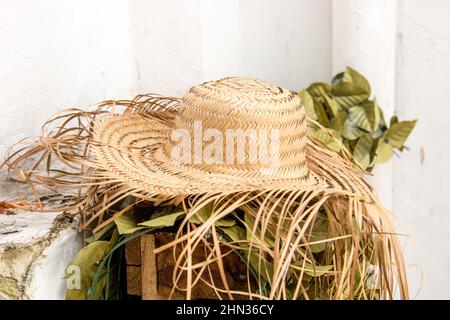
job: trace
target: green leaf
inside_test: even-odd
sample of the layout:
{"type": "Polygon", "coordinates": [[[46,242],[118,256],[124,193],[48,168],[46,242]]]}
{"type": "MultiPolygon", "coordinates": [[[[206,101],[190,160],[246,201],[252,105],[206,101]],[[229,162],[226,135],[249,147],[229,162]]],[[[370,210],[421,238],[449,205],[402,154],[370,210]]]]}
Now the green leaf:
{"type": "Polygon", "coordinates": [[[117,243],[119,241],[120,235],[117,229],[116,228],[113,232],[109,241],[110,245],[111,250],[117,243]]]}
{"type": "Polygon", "coordinates": [[[389,128],[385,135],[385,137],[388,143],[394,147],[398,148],[402,148],[407,138],[414,128],[416,124],[417,120],[412,120],[414,121],[403,121],[395,123],[389,128]]]}
{"type": "Polygon", "coordinates": [[[220,230],[234,242],[245,240],[246,240],[246,231],[242,227],[235,225],[234,226],[228,227],[219,227],[219,231],[220,230]]]}
{"type": "MultiPolygon", "coordinates": [[[[189,222],[196,224],[201,224],[207,221],[210,217],[212,213],[213,209],[213,202],[210,202],[204,206],[195,214],[189,219],[189,222]]],[[[227,227],[232,226],[236,224],[236,222],[233,218],[229,218],[225,217],[215,222],[215,226],[218,227],[227,227]]]]}
{"type": "Polygon", "coordinates": [[[320,128],[318,128],[312,132],[313,137],[324,144],[325,145],[331,150],[336,152],[340,152],[341,148],[337,141],[336,142],[336,138],[332,136],[320,128]]]}
{"type": "Polygon", "coordinates": [[[337,74],[333,77],[331,85],[333,86],[331,87],[341,84],[344,76],[344,72],[341,72],[337,74]]]}
{"type": "MultiPolygon", "coordinates": [[[[328,239],[328,220],[324,218],[320,217],[314,221],[314,223],[311,234],[309,238],[309,242],[316,242],[328,239]]],[[[310,250],[314,253],[318,253],[324,251],[326,247],[327,243],[323,242],[324,243],[310,244],[309,246],[310,250]]]]}
{"type": "Polygon", "coordinates": [[[66,292],[65,300],[88,300],[86,290],[70,289],[69,288],[66,292]]]}
{"type": "Polygon", "coordinates": [[[211,215],[214,207],[214,203],[211,201],[198,210],[189,220],[189,222],[196,224],[201,224],[207,221],[211,215]]]}
{"type": "Polygon", "coordinates": [[[304,270],[304,272],[310,276],[315,277],[323,276],[324,275],[328,273],[333,267],[333,265],[313,265],[310,263],[302,261],[297,261],[292,264],[298,268],[299,269],[304,270]]]}
{"type": "Polygon", "coordinates": [[[370,153],[372,149],[373,141],[369,134],[366,134],[359,138],[353,150],[353,155],[355,159],[364,170],[369,166],[370,162],[370,153]]]}
{"type": "Polygon", "coordinates": [[[349,109],[349,115],[355,124],[360,128],[368,132],[372,132],[376,130],[379,124],[379,120],[380,118],[378,110],[377,110],[373,101],[366,101],[360,106],[354,106],[349,109]]]}
{"type": "Polygon", "coordinates": [[[218,227],[230,227],[235,225],[237,221],[232,218],[223,218],[215,222],[215,226],[218,227]]]}
{"type": "MultiPolygon", "coordinates": [[[[335,101],[342,107],[347,108],[357,105],[361,103],[368,98],[367,95],[363,94],[355,94],[355,93],[351,91],[351,86],[346,84],[342,85],[345,87],[349,86],[348,92],[340,91],[335,93],[338,94],[342,94],[342,96],[334,96],[333,99],[335,101]]],[[[342,89],[343,91],[343,88],[339,88],[342,89]]]]}
{"type": "Polygon", "coordinates": [[[319,97],[323,95],[324,93],[326,94],[331,92],[331,88],[329,84],[321,82],[317,82],[310,85],[306,90],[311,96],[315,97],[319,97]]]}
{"type": "Polygon", "coordinates": [[[303,90],[298,93],[298,94],[301,100],[302,105],[304,106],[306,115],[311,119],[316,120],[318,119],[316,113],[315,113],[313,97],[305,90],[303,90]]]}
{"type": "Polygon", "coordinates": [[[255,233],[253,233],[253,229],[254,227],[255,221],[254,217],[250,214],[249,213],[245,213],[244,217],[244,221],[246,229],[246,240],[250,241],[257,244],[261,243],[262,239],[265,243],[267,245],[271,248],[273,248],[275,243],[275,239],[274,239],[273,235],[271,235],[267,229],[265,230],[264,237],[262,237],[260,226],[256,226],[255,233]]]}
{"type": "Polygon", "coordinates": [[[317,116],[318,120],[320,124],[326,127],[329,127],[329,120],[323,105],[315,98],[313,99],[314,103],[314,107],[315,113],[317,116]]]}
{"type": "Polygon", "coordinates": [[[359,73],[355,70],[349,67],[347,67],[344,73],[341,78],[337,78],[333,79],[333,84],[331,92],[336,102],[343,107],[348,108],[359,104],[369,98],[371,89],[370,90],[370,85],[366,79],[359,73]]]}
{"type": "Polygon", "coordinates": [[[110,241],[95,241],[80,250],[75,257],[71,262],[70,265],[74,265],[79,266],[82,272],[84,268],[87,269],[97,263],[106,255],[110,248],[110,241]]]}
{"type": "Polygon", "coordinates": [[[338,103],[332,99],[326,94],[323,95],[323,96],[325,103],[324,103],[327,108],[334,118],[335,117],[336,117],[341,109],[338,103]]]}
{"type": "Polygon", "coordinates": [[[384,138],[381,138],[378,144],[375,154],[374,163],[383,163],[387,161],[391,158],[393,154],[393,150],[392,146],[384,141],[384,138]]]}
{"type": "Polygon", "coordinates": [[[78,252],[75,257],[68,266],[65,271],[65,277],[67,278],[73,275],[69,269],[76,265],[79,269],[80,283],[80,289],[68,289],[66,293],[66,300],[74,300],[87,299],[87,291],[91,286],[93,280],[98,267],[98,262],[107,255],[110,249],[110,241],[96,241],[89,244],[78,252]]]}
{"type": "Polygon", "coordinates": [[[111,229],[115,227],[115,223],[113,222],[110,223],[95,234],[85,239],[85,242],[89,244],[95,241],[103,240],[103,237],[105,237],[113,230],[111,229]]]}
{"type": "Polygon", "coordinates": [[[137,224],[140,226],[150,227],[154,228],[158,228],[169,227],[174,225],[177,219],[185,214],[184,211],[179,211],[181,212],[177,212],[158,217],[158,218],[153,219],[137,224]]]}
{"type": "Polygon", "coordinates": [[[380,107],[379,106],[377,98],[375,97],[373,101],[369,101],[367,102],[373,103],[374,115],[375,118],[373,122],[374,122],[373,125],[374,130],[372,131],[376,131],[379,127],[383,125],[384,119],[384,115],[380,107]]]}
{"type": "Polygon", "coordinates": [[[120,234],[130,234],[135,232],[144,228],[145,227],[139,227],[135,221],[134,219],[134,215],[131,213],[125,213],[120,216],[114,220],[115,223],[117,227],[119,235],[120,234]]]}
{"type": "Polygon", "coordinates": [[[350,83],[365,93],[369,96],[370,96],[371,90],[370,84],[364,76],[354,69],[348,66],[347,66],[343,76],[343,78],[342,82],[345,83],[350,83]]]}
{"type": "MultiPolygon", "coordinates": [[[[376,108],[378,112],[379,116],[379,127],[384,128],[386,127],[386,123],[384,113],[380,106],[379,106],[377,102],[376,104],[376,108]]],[[[376,101],[375,99],[374,101],[376,101]]]]}
{"type": "Polygon", "coordinates": [[[358,138],[364,134],[365,132],[358,128],[351,118],[349,117],[346,121],[343,128],[342,135],[345,138],[349,140],[354,140],[358,138]]]}
{"type": "Polygon", "coordinates": [[[272,263],[268,261],[262,256],[261,256],[259,252],[252,252],[250,255],[249,260],[248,262],[256,274],[256,277],[260,276],[262,278],[268,282],[271,282],[273,277],[274,268],[272,263]]]}
{"type": "Polygon", "coordinates": [[[348,117],[347,112],[343,111],[339,111],[337,115],[331,119],[329,128],[332,129],[333,135],[338,138],[340,139],[344,128],[344,125],[348,117]]]}
{"type": "Polygon", "coordinates": [[[390,120],[390,126],[391,128],[394,124],[399,122],[398,117],[395,115],[393,115],[390,120]]]}

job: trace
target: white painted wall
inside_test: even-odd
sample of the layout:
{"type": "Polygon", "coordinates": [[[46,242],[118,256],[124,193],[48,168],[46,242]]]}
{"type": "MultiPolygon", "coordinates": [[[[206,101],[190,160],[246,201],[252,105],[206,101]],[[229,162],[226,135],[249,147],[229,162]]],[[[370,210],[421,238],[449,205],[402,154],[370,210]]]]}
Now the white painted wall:
{"type": "Polygon", "coordinates": [[[134,89],[135,70],[132,44],[129,34],[129,25],[128,2],[124,0],[111,1],[105,0],[88,1],[50,0],[35,1],[17,0],[2,0],[0,12],[0,152],[2,156],[6,148],[19,139],[38,133],[43,121],[60,108],[90,104],[102,99],[113,97],[129,97],[134,89]]]}
{"type": "Polygon", "coordinates": [[[410,236],[404,241],[412,296],[424,299],[450,299],[450,187],[447,183],[450,173],[450,167],[445,159],[449,156],[448,147],[450,143],[450,115],[447,96],[450,81],[450,2],[443,0],[426,1],[416,0],[333,0],[333,73],[340,71],[349,63],[367,76],[388,118],[394,112],[402,119],[420,119],[417,126],[407,143],[410,150],[402,153],[400,158],[395,158],[391,163],[377,166],[372,180],[384,204],[393,211],[398,220],[399,231],[410,236]]]}
{"type": "Polygon", "coordinates": [[[272,0],[188,0],[166,0],[163,5],[157,1],[130,0],[131,24],[131,35],[134,44],[135,60],[138,72],[137,87],[140,92],[154,91],[166,94],[181,94],[193,84],[232,75],[243,75],[256,77],[295,90],[304,87],[312,81],[331,78],[331,3],[327,0],[286,0],[280,3],[272,0]]]}
{"type": "Polygon", "coordinates": [[[69,228],[61,231],[58,235],[43,252],[41,257],[36,261],[29,275],[30,279],[29,284],[25,292],[26,296],[34,300],[56,300],[65,298],[67,287],[67,280],[62,276],[75,255],[83,246],[83,242],[78,233],[74,228],[69,228]]]}
{"type": "Polygon", "coordinates": [[[331,75],[331,3],[327,0],[286,0],[282,1],[264,0],[253,0],[211,1],[205,0],[203,19],[203,48],[204,78],[209,80],[231,75],[242,75],[254,77],[294,90],[298,90],[307,86],[313,81],[329,80],[331,75]]]}
{"type": "MultiPolygon", "coordinates": [[[[390,165],[378,168],[376,181],[386,205],[391,207],[411,236],[407,258],[410,264],[421,263],[424,278],[419,298],[450,298],[450,188],[448,184],[450,167],[447,163],[450,129],[446,90],[449,86],[450,70],[450,2],[443,0],[283,0],[169,0],[163,1],[121,0],[84,0],[80,1],[60,0],[0,0],[0,155],[15,141],[26,136],[36,135],[42,122],[58,108],[90,104],[106,98],[129,98],[139,92],[155,92],[180,95],[192,84],[229,75],[253,76],[295,90],[315,81],[329,81],[332,75],[349,63],[367,75],[378,98],[388,114],[395,110],[402,119],[419,118],[418,126],[408,142],[411,150],[404,153],[390,165]]],[[[418,268],[410,268],[413,292],[418,288],[418,268]]]]}
{"type": "Polygon", "coordinates": [[[197,83],[203,79],[202,56],[202,9],[200,0],[181,1],[177,0],[156,1],[129,0],[130,12],[130,36],[133,42],[134,57],[137,70],[136,87],[139,92],[154,92],[171,95],[180,95],[193,83],[197,83]]]}
{"type": "Polygon", "coordinates": [[[30,0],[2,0],[0,14],[0,155],[10,145],[23,137],[36,135],[43,121],[60,108],[90,104],[106,98],[131,98],[135,93],[150,92],[181,95],[189,86],[204,81],[229,75],[244,75],[255,76],[294,89],[307,85],[311,80],[328,79],[331,75],[331,26],[329,1],[287,0],[280,5],[270,0],[225,1],[191,0],[144,1],[138,0],[83,0],[74,2],[69,0],[45,0],[37,2],[30,0]]]}
{"type": "MultiPolygon", "coordinates": [[[[445,0],[400,0],[398,7],[396,101],[396,111],[401,118],[419,118],[417,125],[408,143],[410,150],[402,154],[400,158],[394,160],[394,175],[393,210],[399,217],[406,230],[410,233],[412,241],[407,245],[411,264],[419,263],[423,273],[423,282],[419,297],[428,298],[450,299],[450,186],[448,182],[450,178],[450,104],[449,100],[450,76],[450,2],[445,0]]],[[[419,268],[411,269],[411,285],[417,283],[419,268]]]]}

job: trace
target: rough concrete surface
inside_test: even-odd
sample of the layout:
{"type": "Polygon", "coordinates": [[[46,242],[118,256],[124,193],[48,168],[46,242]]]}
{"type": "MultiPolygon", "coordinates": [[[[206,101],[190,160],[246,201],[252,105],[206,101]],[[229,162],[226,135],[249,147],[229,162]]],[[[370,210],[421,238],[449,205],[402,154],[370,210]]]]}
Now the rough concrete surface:
{"type": "Polygon", "coordinates": [[[62,213],[50,213],[28,212],[19,211],[7,214],[0,214],[0,299],[64,299],[65,283],[63,278],[64,270],[75,254],[81,247],[81,238],[76,228],[76,222],[72,216],[62,213]]]}

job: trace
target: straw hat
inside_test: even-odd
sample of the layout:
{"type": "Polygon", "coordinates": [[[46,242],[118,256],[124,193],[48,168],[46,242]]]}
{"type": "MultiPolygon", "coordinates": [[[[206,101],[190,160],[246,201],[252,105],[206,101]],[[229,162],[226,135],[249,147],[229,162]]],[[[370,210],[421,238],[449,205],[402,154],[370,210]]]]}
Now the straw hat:
{"type": "MultiPolygon", "coordinates": [[[[157,112],[141,110],[128,112],[97,122],[93,130],[94,150],[99,166],[111,174],[112,178],[118,179],[149,193],[186,195],[228,190],[235,192],[239,191],[298,188],[317,185],[339,187],[343,185],[331,174],[322,176],[310,169],[311,164],[307,156],[309,142],[305,112],[299,97],[291,91],[249,78],[230,77],[219,80],[207,82],[193,87],[176,103],[157,112]],[[189,144],[181,158],[176,156],[177,139],[189,144]],[[212,150],[212,160],[207,161],[205,152],[212,150]]],[[[328,160],[315,156],[313,166],[332,169],[328,160]]],[[[364,183],[358,183],[362,189],[367,189],[364,183]]]]}
{"type": "MultiPolygon", "coordinates": [[[[308,135],[305,112],[299,97],[293,92],[249,78],[227,78],[194,86],[182,98],[142,95],[133,100],[103,101],[92,111],[73,109],[67,110],[47,121],[38,140],[10,154],[5,162],[12,176],[28,183],[34,191],[36,186],[43,186],[58,193],[53,198],[67,210],[81,212],[83,226],[96,232],[121,218],[137,203],[148,202],[154,205],[170,205],[182,210],[185,218],[179,224],[174,241],[154,249],[156,254],[172,247],[176,262],[173,272],[173,289],[186,292],[186,298],[192,298],[192,290],[200,280],[229,298],[237,296],[275,299],[287,299],[288,283],[296,281],[293,299],[306,294],[307,287],[303,287],[305,263],[319,259],[315,252],[318,243],[327,245],[321,249],[320,262],[327,266],[332,265],[333,271],[317,283],[329,299],[342,299],[393,298],[397,282],[402,298],[408,298],[408,288],[402,251],[389,212],[381,205],[372,189],[368,186],[350,156],[343,151],[339,155],[308,135]],[[223,258],[228,254],[220,248],[231,248],[242,253],[249,273],[257,270],[258,278],[265,277],[256,293],[250,286],[245,292],[237,292],[229,286],[225,274],[221,272],[223,285],[217,284],[211,276],[210,266],[216,264],[223,270],[223,258]],[[366,269],[373,263],[380,269],[381,287],[367,295],[364,282],[368,276],[366,269]],[[327,238],[314,240],[311,235],[317,221],[325,221],[327,238]],[[203,262],[195,260],[192,253],[203,244],[207,244],[203,262]],[[224,219],[232,219],[232,226],[218,223],[224,219]],[[68,189],[75,192],[71,195],[64,194],[68,189]],[[196,222],[201,211],[205,214],[196,222]]],[[[320,134],[332,134],[319,126],[320,134]]]]}

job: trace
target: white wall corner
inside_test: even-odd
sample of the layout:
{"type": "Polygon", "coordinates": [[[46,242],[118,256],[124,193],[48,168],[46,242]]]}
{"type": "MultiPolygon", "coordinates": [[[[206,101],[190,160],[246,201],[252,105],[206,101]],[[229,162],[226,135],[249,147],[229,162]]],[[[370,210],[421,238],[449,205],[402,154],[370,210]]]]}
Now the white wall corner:
{"type": "MultiPolygon", "coordinates": [[[[332,13],[332,42],[333,75],[343,70],[347,65],[357,69],[368,78],[372,88],[372,95],[376,96],[388,122],[394,111],[395,97],[396,55],[397,1],[393,0],[333,0],[332,13]]],[[[369,177],[369,181],[374,185],[381,201],[388,209],[392,209],[393,169],[392,163],[376,165],[373,177],[369,177]]]]}

